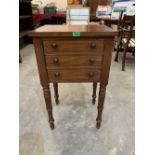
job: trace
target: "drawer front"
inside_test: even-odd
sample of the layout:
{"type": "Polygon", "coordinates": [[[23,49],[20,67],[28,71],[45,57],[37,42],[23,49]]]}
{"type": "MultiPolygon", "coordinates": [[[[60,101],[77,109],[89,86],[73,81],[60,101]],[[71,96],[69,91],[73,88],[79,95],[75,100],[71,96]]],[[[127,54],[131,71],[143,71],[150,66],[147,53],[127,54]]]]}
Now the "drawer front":
{"type": "Polygon", "coordinates": [[[54,55],[56,56],[52,55],[46,55],[45,58],[46,58],[46,62],[47,66],[101,66],[102,62],[102,56],[60,56],[54,55]]]}
{"type": "Polygon", "coordinates": [[[101,53],[99,54],[103,53],[103,49],[104,41],[100,39],[95,39],[97,40],[73,40],[75,41],[71,40],[47,40],[43,41],[43,44],[45,53],[55,53],[59,54],[62,53],[60,54],[71,53],[76,54],[89,53],[96,54],[101,53]]]}
{"type": "Polygon", "coordinates": [[[51,69],[53,70],[48,70],[48,74],[50,82],[96,82],[100,81],[100,69],[61,69],[63,70],[55,69],[51,69]]]}

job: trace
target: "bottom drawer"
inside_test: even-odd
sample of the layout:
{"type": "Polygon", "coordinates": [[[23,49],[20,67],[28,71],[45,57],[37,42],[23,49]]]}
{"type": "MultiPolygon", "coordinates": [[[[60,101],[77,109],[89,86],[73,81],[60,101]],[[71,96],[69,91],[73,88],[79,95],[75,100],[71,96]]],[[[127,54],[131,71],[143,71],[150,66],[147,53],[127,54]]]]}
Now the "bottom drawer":
{"type": "Polygon", "coordinates": [[[48,74],[50,82],[96,82],[100,81],[100,69],[67,69],[69,70],[65,69],[60,70],[58,69],[50,69],[49,71],[48,69],[48,74]]]}

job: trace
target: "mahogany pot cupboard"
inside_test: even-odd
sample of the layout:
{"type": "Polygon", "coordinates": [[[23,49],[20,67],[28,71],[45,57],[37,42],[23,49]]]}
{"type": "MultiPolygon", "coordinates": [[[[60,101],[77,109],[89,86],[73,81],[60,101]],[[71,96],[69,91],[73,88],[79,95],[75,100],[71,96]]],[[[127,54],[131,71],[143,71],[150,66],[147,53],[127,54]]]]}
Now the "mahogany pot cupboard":
{"type": "Polygon", "coordinates": [[[96,120],[96,127],[100,129],[102,118],[102,113],[104,106],[105,95],[108,82],[111,61],[113,46],[113,42],[114,38],[118,33],[105,25],[45,25],[30,32],[29,34],[33,39],[40,79],[40,82],[43,88],[43,91],[51,129],[54,129],[54,116],[53,118],[51,95],[49,85],[51,83],[53,83],[55,95],[55,100],[57,104],[59,103],[58,94],[58,83],[63,82],[93,82],[93,97],[92,101],[95,105],[96,91],[98,82],[100,86],[99,90],[98,105],[98,112],[96,120]]]}

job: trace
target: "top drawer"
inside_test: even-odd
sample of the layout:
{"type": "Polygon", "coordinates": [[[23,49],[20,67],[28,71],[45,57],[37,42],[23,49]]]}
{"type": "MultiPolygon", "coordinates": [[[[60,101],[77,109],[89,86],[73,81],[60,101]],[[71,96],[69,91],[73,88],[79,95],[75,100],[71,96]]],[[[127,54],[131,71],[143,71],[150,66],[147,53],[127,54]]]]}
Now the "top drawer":
{"type": "Polygon", "coordinates": [[[67,53],[78,54],[86,53],[90,54],[91,51],[91,54],[99,54],[103,53],[103,51],[104,41],[100,39],[90,40],[80,40],[76,39],[78,40],[44,40],[43,43],[45,53],[62,54],[63,52],[63,54],[67,53]]]}

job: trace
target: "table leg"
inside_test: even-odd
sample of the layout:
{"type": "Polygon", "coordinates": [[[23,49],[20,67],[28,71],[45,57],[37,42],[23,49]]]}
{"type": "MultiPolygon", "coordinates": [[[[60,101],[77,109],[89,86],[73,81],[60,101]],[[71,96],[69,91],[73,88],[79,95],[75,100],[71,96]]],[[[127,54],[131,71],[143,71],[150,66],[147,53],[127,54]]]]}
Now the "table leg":
{"type": "Polygon", "coordinates": [[[92,102],[94,105],[96,101],[96,94],[97,86],[97,82],[94,82],[93,85],[93,92],[92,99],[93,97],[92,102]]]}
{"type": "Polygon", "coordinates": [[[48,111],[49,121],[51,129],[54,129],[54,120],[53,116],[52,107],[51,97],[49,85],[45,86],[43,86],[44,98],[45,98],[47,113],[48,111]]]}
{"type": "Polygon", "coordinates": [[[59,104],[59,100],[58,87],[58,83],[53,83],[54,90],[55,96],[55,100],[56,104],[59,104]]]}
{"type": "Polygon", "coordinates": [[[96,120],[97,124],[96,122],[96,128],[99,129],[101,125],[102,117],[102,112],[104,107],[104,103],[106,90],[106,86],[104,84],[100,84],[99,95],[98,101],[98,105],[97,109],[98,107],[98,112],[96,120]]]}

